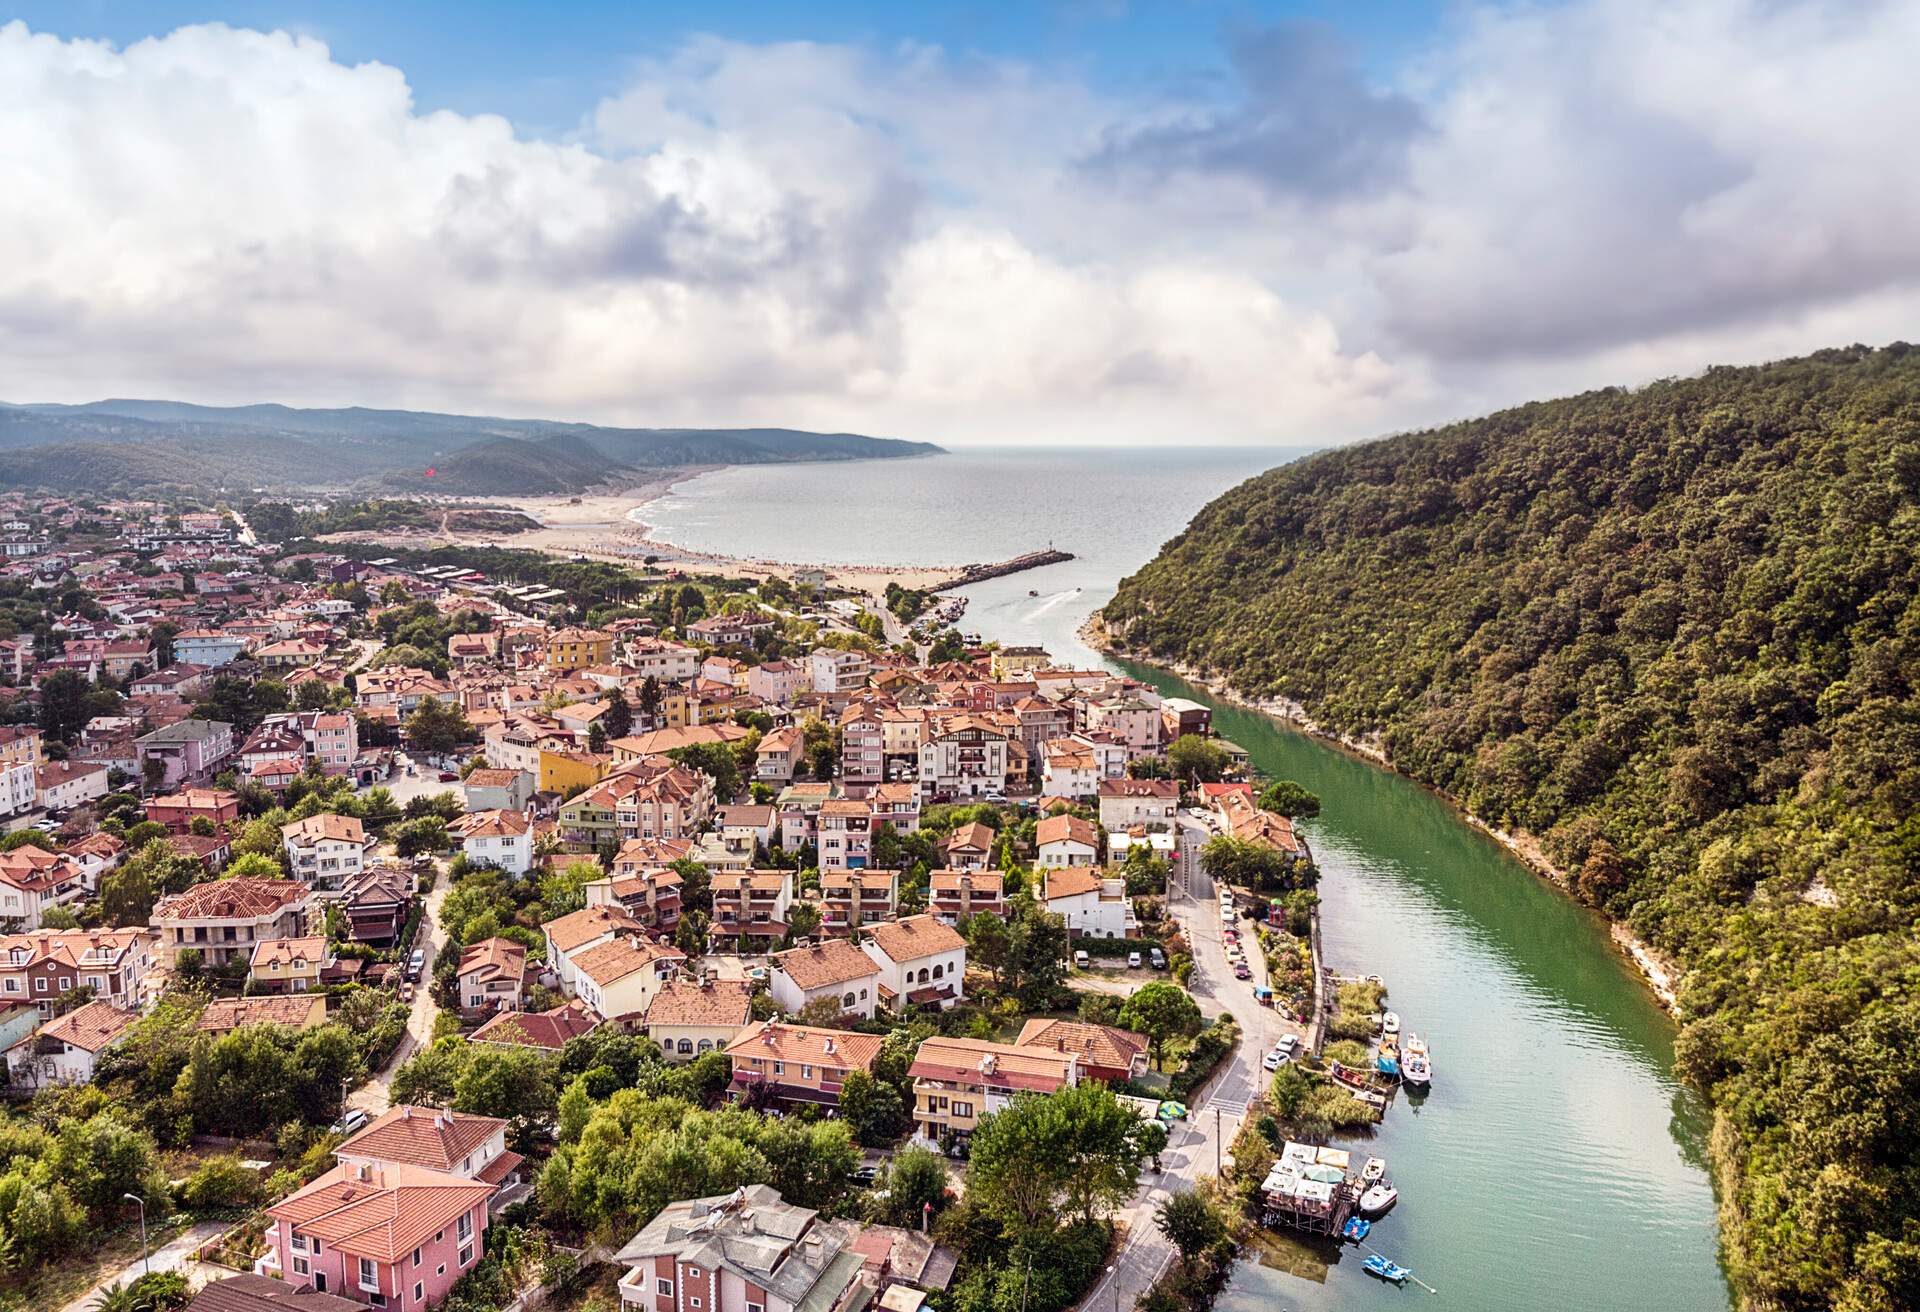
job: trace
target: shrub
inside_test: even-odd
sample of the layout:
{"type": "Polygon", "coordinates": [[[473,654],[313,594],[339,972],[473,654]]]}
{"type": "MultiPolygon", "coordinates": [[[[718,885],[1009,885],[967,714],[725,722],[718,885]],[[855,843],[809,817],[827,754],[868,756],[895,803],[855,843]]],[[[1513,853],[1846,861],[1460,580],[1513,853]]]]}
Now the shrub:
{"type": "Polygon", "coordinates": [[[261,1200],[263,1193],[262,1183],[256,1173],[243,1165],[237,1154],[224,1154],[207,1159],[181,1186],[179,1195],[182,1205],[191,1210],[253,1205],[261,1200]]]}

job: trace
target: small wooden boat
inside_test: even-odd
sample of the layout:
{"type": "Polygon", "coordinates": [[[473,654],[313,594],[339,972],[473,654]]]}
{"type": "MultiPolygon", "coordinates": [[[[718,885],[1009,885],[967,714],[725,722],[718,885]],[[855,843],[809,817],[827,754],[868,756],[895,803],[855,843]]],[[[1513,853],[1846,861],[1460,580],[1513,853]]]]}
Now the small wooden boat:
{"type": "Polygon", "coordinates": [[[1369,1187],[1383,1181],[1386,1164],[1385,1160],[1375,1157],[1369,1157],[1364,1164],[1361,1174],[1361,1181],[1369,1187]]]}
{"type": "Polygon", "coordinates": [[[1383,1180],[1364,1190],[1358,1202],[1358,1210],[1362,1215],[1377,1216],[1391,1209],[1397,1201],[1397,1188],[1383,1180]]]}
{"type": "Polygon", "coordinates": [[[1378,1254],[1373,1254],[1366,1258],[1363,1264],[1363,1269],[1370,1274],[1397,1285],[1403,1285],[1411,1275],[1410,1269],[1401,1266],[1378,1254]]]}
{"type": "Polygon", "coordinates": [[[1352,1242],[1359,1242],[1365,1239],[1369,1233],[1372,1225],[1371,1221],[1361,1217],[1353,1216],[1346,1221],[1342,1231],[1343,1238],[1352,1242]]]}
{"type": "Polygon", "coordinates": [[[1431,1083],[1432,1069],[1426,1043],[1416,1034],[1409,1032],[1402,1050],[1402,1077],[1408,1085],[1418,1088],[1425,1088],[1431,1083]]]}

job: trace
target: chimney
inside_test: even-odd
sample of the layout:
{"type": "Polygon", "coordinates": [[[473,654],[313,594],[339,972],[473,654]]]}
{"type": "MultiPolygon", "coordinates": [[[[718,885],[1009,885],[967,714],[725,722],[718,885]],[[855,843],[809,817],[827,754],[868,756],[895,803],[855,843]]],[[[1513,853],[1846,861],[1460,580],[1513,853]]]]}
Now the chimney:
{"type": "Polygon", "coordinates": [[[824,1041],[823,1050],[825,1053],[831,1055],[835,1050],[835,1042],[831,1037],[827,1037],[824,1041]]]}

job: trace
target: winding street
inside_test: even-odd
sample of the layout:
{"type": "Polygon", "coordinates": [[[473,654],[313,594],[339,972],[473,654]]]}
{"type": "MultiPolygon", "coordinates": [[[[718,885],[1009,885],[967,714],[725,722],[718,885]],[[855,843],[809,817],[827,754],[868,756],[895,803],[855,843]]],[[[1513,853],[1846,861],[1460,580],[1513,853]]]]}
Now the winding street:
{"type": "MultiPolygon", "coordinates": [[[[1112,1219],[1124,1230],[1121,1245],[1112,1264],[1078,1305],[1084,1312],[1121,1312],[1132,1307],[1176,1258],[1174,1250],[1155,1225],[1155,1210],[1173,1194],[1191,1187],[1201,1176],[1218,1173],[1253,1096],[1264,1087],[1263,1058],[1283,1034],[1301,1031],[1273,1009],[1260,1006],[1253,997],[1251,983],[1234,979],[1226,959],[1216,903],[1179,898],[1172,905],[1193,947],[1195,964],[1187,989],[1207,1015],[1228,1011],[1241,1026],[1241,1042],[1213,1080],[1204,1103],[1190,1107],[1189,1117],[1175,1129],[1161,1158],[1163,1171],[1146,1175],[1130,1203],[1112,1219]]],[[[1243,921],[1243,942],[1249,938],[1252,924],[1243,921]]]]}

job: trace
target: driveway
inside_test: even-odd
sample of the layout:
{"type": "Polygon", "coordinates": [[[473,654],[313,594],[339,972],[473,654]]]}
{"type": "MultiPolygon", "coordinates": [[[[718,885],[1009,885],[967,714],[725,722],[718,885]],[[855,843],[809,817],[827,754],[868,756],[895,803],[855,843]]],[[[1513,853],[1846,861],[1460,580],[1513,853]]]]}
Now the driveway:
{"type": "Polygon", "coordinates": [[[150,1269],[155,1272],[179,1270],[188,1265],[192,1254],[203,1244],[217,1237],[232,1226],[233,1221],[200,1221],[151,1253],[147,1261],[137,1259],[80,1297],[65,1305],[61,1312],[88,1312],[101,1292],[113,1284],[127,1284],[137,1279],[150,1269]]]}
{"type": "Polygon", "coordinates": [[[426,933],[415,942],[426,950],[425,963],[408,1018],[407,1031],[387,1065],[371,1079],[350,1095],[348,1104],[376,1116],[391,1107],[390,1085],[401,1065],[420,1049],[430,1045],[435,1022],[439,1009],[433,998],[431,985],[435,960],[447,944],[447,936],[439,921],[439,912],[450,887],[443,877],[426,897],[423,927],[426,933]]]}

